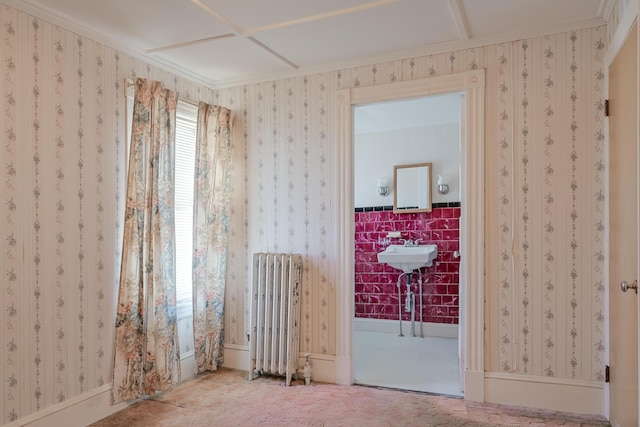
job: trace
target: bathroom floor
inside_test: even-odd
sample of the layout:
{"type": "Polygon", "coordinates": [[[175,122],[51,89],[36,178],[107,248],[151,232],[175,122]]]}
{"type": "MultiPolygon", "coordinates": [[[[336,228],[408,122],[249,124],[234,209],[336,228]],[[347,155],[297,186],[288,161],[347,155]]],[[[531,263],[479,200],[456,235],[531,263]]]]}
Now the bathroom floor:
{"type": "Polygon", "coordinates": [[[452,396],[464,396],[460,389],[460,376],[458,350],[458,340],[454,338],[428,337],[422,338],[406,336],[400,337],[395,334],[376,332],[354,331],[353,342],[354,379],[356,384],[376,386],[398,389],[427,392],[452,396]]]}

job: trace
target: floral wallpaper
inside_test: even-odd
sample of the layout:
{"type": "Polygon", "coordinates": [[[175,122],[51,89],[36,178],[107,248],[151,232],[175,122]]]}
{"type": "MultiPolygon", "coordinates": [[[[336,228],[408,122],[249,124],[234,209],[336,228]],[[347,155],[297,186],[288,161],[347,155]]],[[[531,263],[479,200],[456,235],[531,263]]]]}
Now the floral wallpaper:
{"type": "Polygon", "coordinates": [[[604,370],[604,184],[603,57],[607,38],[605,26],[589,29],[342,70],[286,80],[245,86],[250,94],[247,121],[247,173],[249,184],[248,233],[249,251],[299,251],[306,256],[303,307],[303,351],[331,354],[336,332],[332,326],[335,288],[346,284],[331,283],[331,266],[325,262],[327,244],[339,237],[330,235],[332,207],[330,152],[335,123],[331,93],[339,89],[442,75],[480,68],[487,70],[485,220],[488,251],[486,257],[487,371],[569,379],[602,381],[604,370]],[[294,215],[304,206],[304,215],[294,215]]]}
{"type": "Polygon", "coordinates": [[[6,5],[0,5],[0,202],[0,236],[2,285],[0,289],[0,310],[3,327],[0,333],[1,426],[111,384],[115,315],[114,307],[118,281],[125,172],[124,80],[138,75],[162,80],[189,99],[213,100],[213,92],[180,78],[6,5]]]}
{"type": "Polygon", "coordinates": [[[19,400],[20,356],[17,345],[20,341],[18,316],[21,309],[17,296],[20,289],[19,282],[19,268],[18,227],[18,195],[17,168],[18,158],[15,129],[17,125],[17,111],[15,95],[16,89],[16,66],[13,59],[18,51],[12,42],[15,35],[14,22],[3,9],[2,22],[2,46],[4,55],[3,80],[3,107],[2,169],[3,173],[2,186],[2,193],[3,267],[3,349],[3,392],[4,421],[17,420],[19,412],[19,400]]]}
{"type": "Polygon", "coordinates": [[[601,381],[603,372],[604,294],[602,269],[604,264],[604,190],[603,59],[606,37],[604,26],[577,31],[466,50],[426,56],[286,80],[248,86],[250,109],[247,117],[248,143],[247,171],[249,200],[248,219],[249,251],[264,250],[299,251],[305,255],[305,287],[303,331],[304,351],[326,353],[335,338],[330,311],[335,294],[329,267],[324,261],[326,241],[338,238],[326,233],[330,226],[331,194],[325,190],[333,175],[327,173],[328,141],[333,140],[332,96],[337,89],[429,77],[484,67],[487,71],[486,230],[491,250],[486,254],[487,279],[488,370],[508,373],[601,381]],[[304,216],[295,215],[303,205],[304,216]],[[294,238],[304,232],[305,239],[294,238]]]}
{"type": "Polygon", "coordinates": [[[335,289],[353,284],[335,283],[331,256],[340,236],[335,236],[334,155],[336,136],[335,100],[338,89],[430,77],[480,68],[486,69],[485,225],[486,371],[601,382],[604,362],[604,215],[605,191],[603,97],[606,26],[267,82],[211,90],[6,5],[0,5],[0,237],[2,284],[0,291],[0,359],[2,425],[102,389],[110,385],[126,165],[125,79],[140,76],[160,81],[184,99],[225,106],[235,114],[225,321],[225,347],[245,350],[250,256],[259,250],[302,253],[304,268],[302,303],[301,350],[330,361],[335,352],[335,289]]]}
{"type": "MultiPolygon", "coordinates": [[[[331,235],[332,224],[331,197],[332,169],[329,136],[330,128],[328,75],[317,75],[275,82],[269,82],[248,86],[252,97],[247,101],[250,107],[246,129],[251,138],[247,141],[248,152],[246,169],[248,173],[248,197],[251,202],[248,207],[248,252],[287,252],[303,254],[303,297],[301,301],[302,324],[301,329],[301,350],[321,354],[335,354],[335,314],[334,310],[335,286],[332,282],[328,254],[333,248],[335,236],[331,235]]],[[[238,337],[230,337],[232,343],[246,344],[245,332],[238,337]]],[[[245,308],[241,324],[248,325],[248,307],[245,308]]],[[[234,323],[241,319],[231,318],[234,323]]]]}
{"type": "MultiPolygon", "coordinates": [[[[486,231],[491,249],[487,254],[487,360],[489,370],[518,374],[601,381],[604,367],[604,293],[602,269],[604,264],[604,128],[602,111],[604,82],[603,58],[606,36],[603,26],[589,29],[478,48],[409,59],[312,76],[320,80],[319,90],[385,83],[404,79],[428,77],[478,68],[487,69],[487,157],[486,231]]],[[[269,213],[267,202],[274,199],[273,214],[279,211],[272,194],[257,194],[257,216],[263,218],[269,213]]],[[[306,315],[306,342],[315,343],[320,335],[311,335],[323,324],[318,317],[306,315]]],[[[278,114],[278,103],[270,109],[258,99],[255,104],[257,112],[278,114]]],[[[306,111],[317,102],[316,98],[304,99],[295,110],[306,111]]],[[[290,176],[292,162],[280,159],[281,176],[290,176]]],[[[255,159],[263,159],[268,152],[259,139],[255,159]]],[[[305,192],[300,201],[321,199],[318,192],[305,192]]],[[[294,129],[293,139],[308,135],[308,127],[294,129]]],[[[310,171],[298,168],[297,175],[308,179],[310,171]]],[[[255,169],[250,158],[247,168],[250,179],[255,169]]],[[[318,117],[323,117],[323,105],[315,108],[318,117]]],[[[313,289],[314,280],[306,284],[313,289]]],[[[312,344],[310,351],[318,351],[312,344]]]]}
{"type": "Polygon", "coordinates": [[[603,263],[604,241],[604,132],[603,101],[604,73],[602,61],[604,52],[604,35],[597,29],[589,32],[575,32],[497,46],[497,90],[493,97],[497,104],[497,168],[491,175],[497,184],[493,197],[497,197],[496,243],[498,254],[494,278],[499,283],[497,329],[493,331],[498,343],[497,361],[500,371],[576,379],[604,379],[604,306],[603,263]],[[586,312],[591,312],[590,326],[585,329],[583,321],[586,312]],[[583,358],[586,348],[591,357],[583,358]]]}

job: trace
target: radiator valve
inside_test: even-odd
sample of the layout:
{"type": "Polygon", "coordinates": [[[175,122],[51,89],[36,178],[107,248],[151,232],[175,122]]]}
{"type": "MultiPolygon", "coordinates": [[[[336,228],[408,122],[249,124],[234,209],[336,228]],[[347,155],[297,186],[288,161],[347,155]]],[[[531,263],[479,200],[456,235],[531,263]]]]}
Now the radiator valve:
{"type": "Polygon", "coordinates": [[[305,381],[305,385],[309,385],[311,381],[312,369],[309,359],[310,353],[305,353],[304,355],[306,360],[305,365],[303,369],[303,376],[305,381]]]}

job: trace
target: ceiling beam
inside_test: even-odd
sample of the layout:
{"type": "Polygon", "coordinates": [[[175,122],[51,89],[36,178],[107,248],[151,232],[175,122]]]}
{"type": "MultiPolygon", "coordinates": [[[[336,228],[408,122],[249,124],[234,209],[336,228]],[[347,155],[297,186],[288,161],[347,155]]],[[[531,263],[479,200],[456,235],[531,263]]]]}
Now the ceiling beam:
{"type": "Polygon", "coordinates": [[[243,37],[270,54],[291,67],[296,70],[300,67],[255,38],[251,36],[257,33],[326,19],[362,11],[396,3],[403,0],[378,0],[351,7],[331,11],[314,15],[305,16],[300,18],[246,30],[241,27],[217,11],[205,4],[200,0],[189,0],[195,5],[215,19],[227,25],[233,32],[233,34],[225,34],[220,36],[191,41],[183,43],[150,49],[145,52],[150,53],[184,47],[202,43],[214,40],[218,38],[227,38],[235,35],[243,37]]]}
{"type": "Polygon", "coordinates": [[[244,30],[239,26],[215,10],[211,8],[199,0],[189,0],[194,4],[202,10],[217,20],[220,21],[232,29],[235,34],[240,35],[244,35],[244,30]]]}
{"type": "Polygon", "coordinates": [[[300,18],[246,30],[243,34],[247,35],[270,30],[283,28],[300,24],[317,21],[371,9],[390,4],[396,3],[403,0],[379,0],[351,7],[340,9],[314,15],[305,16],[300,18]]]}
{"type": "Polygon", "coordinates": [[[455,24],[456,26],[461,40],[467,41],[471,38],[467,19],[462,6],[459,0],[448,0],[448,4],[455,24]]]}
{"type": "Polygon", "coordinates": [[[288,65],[296,71],[299,67],[299,66],[278,53],[250,35],[247,39],[253,43],[277,58],[281,61],[288,65]]]}
{"type": "Polygon", "coordinates": [[[186,42],[169,45],[159,47],[146,50],[145,51],[146,54],[181,48],[191,46],[212,41],[224,39],[237,36],[232,33],[222,34],[222,35],[204,38],[203,39],[193,40],[186,42]]]}
{"type": "MultiPolygon", "coordinates": [[[[223,38],[238,36],[244,38],[295,70],[299,69],[299,66],[250,35],[252,33],[246,31],[241,27],[215,10],[206,5],[200,0],[190,0],[191,2],[217,20],[220,21],[232,29],[233,34],[226,34],[220,37],[223,38]]],[[[177,48],[208,41],[215,38],[205,39],[197,41],[183,43],[180,45],[175,45],[177,48]]],[[[169,49],[175,46],[168,46],[169,47],[154,49],[154,51],[169,49]]]]}

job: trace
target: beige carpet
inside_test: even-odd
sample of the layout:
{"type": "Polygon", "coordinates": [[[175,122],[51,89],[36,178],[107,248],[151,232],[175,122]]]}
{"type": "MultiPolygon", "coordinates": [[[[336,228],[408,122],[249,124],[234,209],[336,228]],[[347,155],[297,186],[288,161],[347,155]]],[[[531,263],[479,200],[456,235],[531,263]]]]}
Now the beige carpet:
{"type": "Polygon", "coordinates": [[[434,426],[474,426],[609,426],[608,422],[601,418],[523,409],[489,404],[479,404],[458,399],[413,392],[407,392],[358,386],[345,386],[317,383],[305,387],[302,382],[296,382],[290,387],[285,387],[282,378],[263,376],[251,382],[247,381],[247,372],[223,369],[184,383],[174,390],[156,397],[140,401],[128,408],[98,422],[92,426],[264,426],[434,426]]]}

